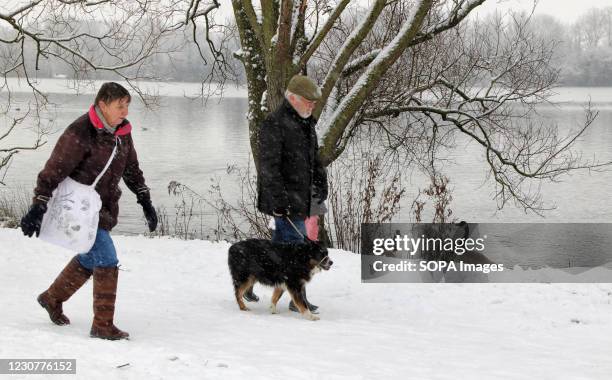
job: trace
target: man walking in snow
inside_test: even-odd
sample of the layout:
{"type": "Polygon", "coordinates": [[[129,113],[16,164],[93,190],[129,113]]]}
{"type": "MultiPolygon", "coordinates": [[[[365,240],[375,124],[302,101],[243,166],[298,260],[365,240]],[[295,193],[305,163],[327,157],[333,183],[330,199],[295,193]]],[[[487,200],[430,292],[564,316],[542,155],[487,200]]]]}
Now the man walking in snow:
{"type": "Polygon", "coordinates": [[[122,178],[128,188],[136,195],[138,203],[142,206],[150,231],[155,231],[157,223],[157,216],[137,158],[131,135],[131,125],[126,118],[131,97],[128,91],[117,83],[109,82],[102,85],[90,110],[77,119],[63,132],[43,170],[39,173],[32,206],[20,223],[25,236],[39,235],[43,216],[47,210],[47,202],[51,197],[53,191],[67,176],[82,184],[92,184],[109,159],[116,145],[117,151],[109,167],[100,179],[95,188],[100,196],[102,203],[95,242],[90,251],[74,256],[47,290],[38,296],[37,301],[47,311],[52,322],[58,325],[66,325],[71,322],[63,313],[62,305],[93,275],[93,298],[94,318],[90,333],[92,337],[113,340],[129,338],[129,334],[117,328],[113,323],[118,277],[118,259],[110,234],[111,229],[117,224],[118,204],[121,193],[119,183],[122,178]]]}
{"type": "MultiPolygon", "coordinates": [[[[295,75],[289,82],[285,95],[285,99],[278,109],[268,115],[264,121],[260,131],[259,141],[258,210],[274,217],[275,225],[272,241],[290,243],[303,242],[306,234],[305,220],[311,213],[313,202],[322,203],[327,197],[327,176],[318,156],[318,145],[315,127],[316,121],[311,114],[322,93],[314,80],[302,75],[295,75]]],[[[317,306],[307,303],[311,311],[316,311],[317,306]]],[[[297,307],[291,303],[290,309],[297,312],[297,307]]]]}

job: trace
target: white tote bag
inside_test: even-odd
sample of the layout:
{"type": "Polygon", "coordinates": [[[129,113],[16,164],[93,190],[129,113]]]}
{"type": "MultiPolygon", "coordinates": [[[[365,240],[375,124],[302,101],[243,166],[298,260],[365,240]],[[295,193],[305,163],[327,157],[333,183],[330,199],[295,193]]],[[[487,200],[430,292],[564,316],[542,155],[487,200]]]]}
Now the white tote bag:
{"type": "Polygon", "coordinates": [[[47,211],[44,215],[41,226],[39,238],[45,241],[79,253],[87,253],[94,244],[97,233],[99,218],[99,214],[102,204],[100,197],[95,188],[98,182],[109,167],[116,154],[117,146],[117,141],[110,158],[102,171],[97,177],[92,185],[81,184],[69,177],[65,178],[52,193],[52,197],[47,204],[47,211]]]}

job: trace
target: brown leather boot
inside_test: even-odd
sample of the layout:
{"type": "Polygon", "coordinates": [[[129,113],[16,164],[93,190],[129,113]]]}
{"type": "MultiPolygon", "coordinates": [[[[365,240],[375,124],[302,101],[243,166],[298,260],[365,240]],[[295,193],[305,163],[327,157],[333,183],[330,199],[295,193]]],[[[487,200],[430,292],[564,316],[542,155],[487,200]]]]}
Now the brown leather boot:
{"type": "Polygon", "coordinates": [[[93,288],[93,300],[94,318],[90,334],[91,337],[112,340],[127,339],[129,334],[119,329],[113,324],[115,305],[118,276],[118,267],[110,268],[95,268],[93,275],[94,279],[93,288]]]}
{"type": "Polygon", "coordinates": [[[70,324],[70,320],[63,313],[62,303],[67,301],[91,276],[92,272],[83,267],[75,255],[47,290],[40,294],[37,298],[38,303],[47,311],[52,322],[58,325],[65,325],[70,324]]]}

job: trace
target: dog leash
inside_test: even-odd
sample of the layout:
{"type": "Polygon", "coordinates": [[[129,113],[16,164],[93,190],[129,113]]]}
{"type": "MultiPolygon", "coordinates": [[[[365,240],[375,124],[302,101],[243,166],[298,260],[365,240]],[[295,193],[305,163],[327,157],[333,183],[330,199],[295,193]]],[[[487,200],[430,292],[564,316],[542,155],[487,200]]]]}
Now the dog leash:
{"type": "MultiPolygon", "coordinates": [[[[297,228],[291,220],[290,218],[286,217],[285,217],[289,222],[296,232],[303,237],[305,241],[311,241],[308,237],[302,234],[297,228]]],[[[330,257],[326,256],[322,258],[317,265],[319,266],[325,261],[329,260],[329,258],[330,257]]]]}
{"type": "Polygon", "coordinates": [[[307,236],[306,236],[300,231],[299,230],[288,216],[285,216],[285,218],[290,224],[297,233],[305,239],[303,240],[309,240],[307,236]]]}

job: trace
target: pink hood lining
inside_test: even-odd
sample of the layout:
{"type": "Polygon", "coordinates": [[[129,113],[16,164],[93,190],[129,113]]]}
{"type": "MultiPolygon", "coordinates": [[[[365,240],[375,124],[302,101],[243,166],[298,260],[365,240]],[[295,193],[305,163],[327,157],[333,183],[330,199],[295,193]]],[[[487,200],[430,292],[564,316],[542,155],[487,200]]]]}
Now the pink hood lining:
{"type": "MultiPolygon", "coordinates": [[[[100,129],[104,129],[104,125],[98,116],[95,110],[95,106],[93,104],[89,110],[88,114],[90,121],[94,126],[95,128],[100,129]]],[[[125,119],[117,128],[116,133],[115,131],[115,136],[122,136],[127,135],[131,133],[132,127],[130,123],[125,119]]]]}

